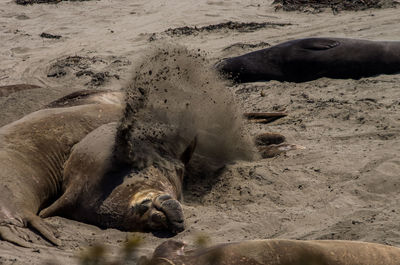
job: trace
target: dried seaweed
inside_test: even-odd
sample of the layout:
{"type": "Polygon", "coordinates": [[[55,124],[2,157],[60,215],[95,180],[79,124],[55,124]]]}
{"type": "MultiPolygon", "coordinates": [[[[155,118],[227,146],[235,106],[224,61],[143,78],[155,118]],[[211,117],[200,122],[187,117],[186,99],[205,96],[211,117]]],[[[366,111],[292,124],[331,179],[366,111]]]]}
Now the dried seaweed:
{"type": "Polygon", "coordinates": [[[388,8],[395,7],[400,3],[393,0],[274,0],[273,5],[275,5],[275,10],[281,9],[285,11],[297,11],[317,13],[322,11],[322,9],[329,8],[335,13],[346,10],[347,11],[358,11],[370,9],[375,8],[388,8]]]}

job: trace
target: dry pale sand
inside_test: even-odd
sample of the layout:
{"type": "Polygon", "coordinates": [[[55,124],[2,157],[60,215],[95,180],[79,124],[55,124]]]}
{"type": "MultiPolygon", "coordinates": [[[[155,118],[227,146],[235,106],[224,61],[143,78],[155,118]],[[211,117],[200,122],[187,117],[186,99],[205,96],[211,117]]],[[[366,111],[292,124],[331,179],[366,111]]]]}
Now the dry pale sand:
{"type": "MultiPolygon", "coordinates": [[[[368,241],[400,246],[400,74],[353,80],[321,79],[301,84],[273,82],[254,83],[229,87],[245,111],[262,111],[287,110],[289,116],[271,125],[247,124],[246,129],[252,135],[267,131],[279,132],[287,136],[288,141],[308,148],[274,158],[248,162],[239,161],[226,167],[216,177],[188,182],[184,207],[188,229],[174,238],[191,242],[200,233],[211,235],[213,243],[260,238],[315,239],[343,239],[368,241]]],[[[42,107],[54,99],[82,88],[106,88],[119,89],[131,74],[130,69],[142,52],[150,43],[166,39],[197,49],[205,50],[212,62],[228,57],[296,38],[316,36],[328,36],[400,41],[400,9],[369,10],[358,12],[341,12],[334,16],[330,10],[317,14],[275,12],[270,1],[252,0],[228,1],[196,1],[192,0],[146,1],[107,0],[80,2],[64,2],[54,5],[19,6],[8,0],[0,3],[0,85],[27,83],[43,86],[38,89],[17,92],[0,99],[1,112],[0,125],[6,124],[42,107]],[[163,32],[169,28],[188,26],[205,26],[230,21],[241,22],[274,23],[257,29],[247,27],[240,29],[225,27],[181,34],[175,31],[163,32]],[[49,39],[38,36],[43,32],[63,36],[58,39],[49,39]]],[[[85,246],[100,243],[108,245],[112,255],[116,255],[118,246],[130,235],[135,234],[145,238],[141,253],[149,253],[156,245],[165,240],[162,234],[123,233],[114,229],[102,230],[96,227],[56,217],[47,220],[59,230],[63,245],[59,249],[48,246],[33,233],[29,234],[33,242],[37,242],[37,249],[23,249],[0,240],[0,264],[43,264],[51,260],[56,264],[73,264],[77,262],[75,257],[85,246]]]]}

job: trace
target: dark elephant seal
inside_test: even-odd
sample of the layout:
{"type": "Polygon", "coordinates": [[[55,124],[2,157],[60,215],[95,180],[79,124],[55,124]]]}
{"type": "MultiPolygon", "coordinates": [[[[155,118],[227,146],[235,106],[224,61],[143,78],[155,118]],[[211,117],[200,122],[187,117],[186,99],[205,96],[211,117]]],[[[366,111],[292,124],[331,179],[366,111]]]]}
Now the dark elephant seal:
{"type": "Polygon", "coordinates": [[[188,251],[184,251],[185,244],[179,241],[170,240],[163,243],[156,248],[151,259],[141,258],[139,264],[156,265],[250,265],[398,265],[400,260],[400,248],[380,244],[352,241],[330,240],[312,240],[308,241],[296,240],[270,239],[272,240],[254,240],[235,243],[222,244],[196,250],[188,251]]]}
{"type": "Polygon", "coordinates": [[[275,80],[281,81],[302,82],[313,80],[324,77],[343,79],[349,78],[356,79],[383,74],[394,74],[400,72],[400,42],[396,41],[373,41],[356,39],[336,38],[307,38],[285,42],[275,46],[224,60],[216,66],[218,70],[229,78],[233,79],[237,82],[249,82],[275,80]]]}

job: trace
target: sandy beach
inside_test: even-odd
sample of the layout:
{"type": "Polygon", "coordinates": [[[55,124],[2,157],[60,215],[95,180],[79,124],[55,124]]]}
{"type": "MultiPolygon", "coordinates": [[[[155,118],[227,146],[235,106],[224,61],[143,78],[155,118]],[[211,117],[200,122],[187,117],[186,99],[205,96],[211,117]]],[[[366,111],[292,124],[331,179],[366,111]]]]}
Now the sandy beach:
{"type": "MultiPolygon", "coordinates": [[[[288,116],[268,125],[251,123],[245,123],[245,131],[252,136],[265,132],[278,132],[286,136],[288,142],[306,147],[271,159],[257,159],[253,161],[237,161],[228,165],[216,174],[187,180],[183,203],[187,229],[173,238],[189,242],[189,249],[198,235],[208,235],[214,243],[273,238],[296,239],[334,239],[357,240],[400,246],[400,74],[350,80],[338,80],[325,78],[303,83],[269,81],[227,86],[243,111],[286,111],[288,116]]],[[[24,83],[40,86],[34,89],[16,92],[0,98],[0,127],[43,107],[54,100],[75,91],[86,89],[121,89],[133,74],[132,69],[143,52],[151,45],[161,42],[171,42],[204,52],[212,65],[224,58],[271,46],[289,40],[308,37],[341,37],[400,41],[400,8],[392,8],[333,12],[329,8],[317,13],[276,11],[271,1],[251,0],[233,1],[177,1],[141,1],[105,0],[77,2],[67,1],[56,4],[17,5],[14,1],[7,0],[0,3],[0,86],[24,83]]],[[[143,238],[139,255],[146,255],[167,238],[161,233],[131,233],[110,229],[103,230],[97,227],[58,217],[52,217],[45,220],[58,230],[62,245],[57,249],[31,231],[28,238],[36,245],[34,249],[21,248],[0,240],[0,264],[77,264],[79,253],[88,246],[102,243],[108,247],[110,261],[117,256],[120,245],[133,235],[143,238]]]]}

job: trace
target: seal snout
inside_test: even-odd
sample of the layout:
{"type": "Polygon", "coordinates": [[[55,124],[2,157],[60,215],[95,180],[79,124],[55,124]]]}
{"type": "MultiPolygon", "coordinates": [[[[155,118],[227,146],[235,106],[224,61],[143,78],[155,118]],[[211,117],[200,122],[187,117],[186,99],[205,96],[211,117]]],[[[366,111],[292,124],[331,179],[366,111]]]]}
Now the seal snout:
{"type": "Polygon", "coordinates": [[[232,70],[229,66],[227,62],[228,59],[226,59],[219,62],[214,65],[214,68],[220,75],[225,76],[228,78],[231,78],[233,73],[232,74],[232,70]]]}
{"type": "Polygon", "coordinates": [[[157,210],[163,213],[167,218],[167,223],[168,229],[172,231],[173,233],[177,233],[181,232],[185,229],[184,220],[183,210],[181,205],[177,200],[173,199],[170,195],[165,194],[159,196],[154,200],[154,204],[157,210]]]}
{"type": "Polygon", "coordinates": [[[226,64],[227,63],[223,60],[218,62],[214,65],[214,69],[215,69],[220,72],[222,72],[226,64]]]}

